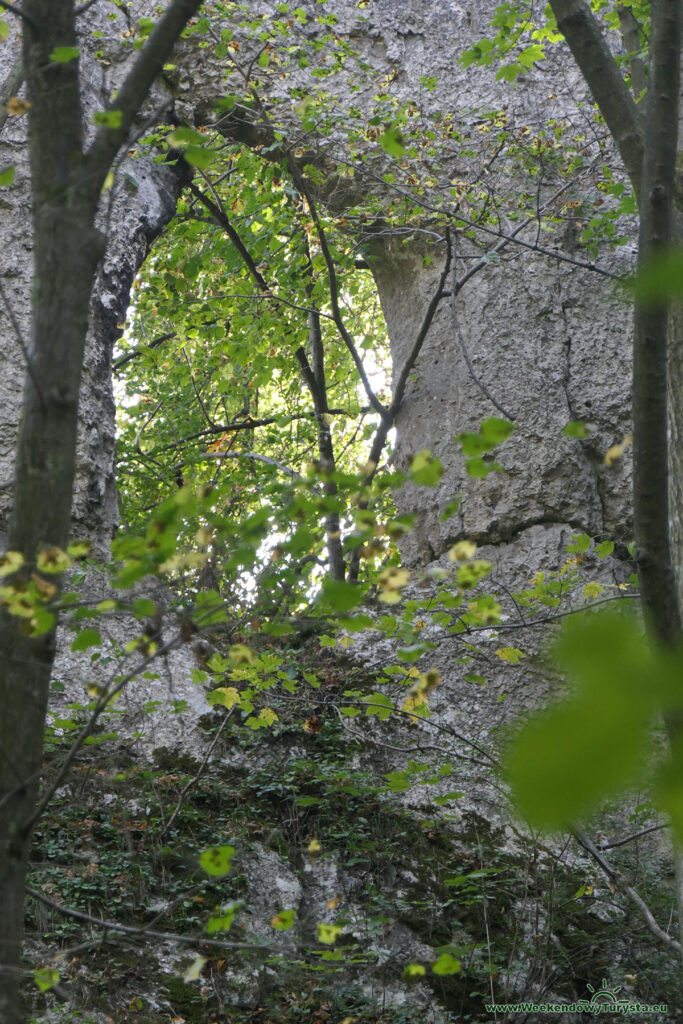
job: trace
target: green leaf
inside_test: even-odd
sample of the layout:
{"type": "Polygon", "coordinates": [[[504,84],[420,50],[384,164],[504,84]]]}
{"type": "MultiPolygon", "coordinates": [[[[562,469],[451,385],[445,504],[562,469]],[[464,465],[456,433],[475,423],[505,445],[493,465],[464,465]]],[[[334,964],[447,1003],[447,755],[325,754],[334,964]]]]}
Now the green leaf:
{"type": "Polygon", "coordinates": [[[9,25],[4,19],[0,19],[0,42],[4,41],[8,37],[10,29],[9,30],[9,25]]]}
{"type": "Polygon", "coordinates": [[[108,111],[96,111],[93,116],[93,121],[96,125],[106,127],[112,129],[120,128],[122,121],[122,110],[110,110],[108,111]]]}
{"type": "Polygon", "coordinates": [[[579,439],[585,439],[591,434],[586,424],[580,420],[574,420],[566,424],[562,431],[563,435],[579,439]]]}
{"type": "Polygon", "coordinates": [[[220,877],[226,875],[230,871],[232,859],[236,851],[234,847],[230,846],[221,846],[207,849],[200,854],[199,859],[199,865],[209,876],[220,877]]]}
{"type": "Polygon", "coordinates": [[[614,541],[607,540],[597,545],[595,550],[599,558],[604,558],[612,554],[614,550],[614,541]]]}
{"type": "Polygon", "coordinates": [[[489,446],[493,446],[506,440],[511,434],[515,428],[514,424],[504,419],[493,417],[483,419],[480,429],[480,433],[483,439],[487,442],[489,446]]]}
{"type": "Polygon", "coordinates": [[[34,970],[33,975],[34,981],[41,993],[47,992],[58,984],[60,980],[60,975],[58,971],[54,969],[45,968],[34,970]]]}
{"type": "Polygon", "coordinates": [[[401,132],[397,126],[391,125],[379,138],[380,145],[384,151],[394,158],[399,159],[404,155],[405,151],[404,139],[401,132]]]}
{"type": "Polygon", "coordinates": [[[53,49],[49,56],[49,61],[56,63],[67,63],[78,58],[80,53],[79,48],[77,47],[65,46],[58,46],[53,49]]]}
{"type": "Polygon", "coordinates": [[[543,47],[537,43],[529,45],[518,54],[519,63],[525,68],[530,69],[534,63],[545,59],[545,52],[543,47]]]}
{"type": "Polygon", "coordinates": [[[327,578],[323,581],[322,590],[325,598],[334,610],[342,613],[347,612],[356,607],[363,600],[364,589],[357,585],[327,578]]]}
{"type": "Polygon", "coordinates": [[[205,137],[195,129],[185,126],[180,126],[167,136],[166,140],[169,146],[180,149],[190,144],[197,145],[203,145],[205,141],[205,137]]]}
{"type": "Polygon", "coordinates": [[[216,160],[217,154],[202,146],[189,145],[183,151],[183,157],[188,164],[201,170],[206,170],[216,160]]]}
{"type": "Polygon", "coordinates": [[[91,628],[81,630],[71,644],[71,650],[75,652],[88,649],[89,647],[101,645],[101,636],[98,630],[91,628]]]}
{"type": "Polygon", "coordinates": [[[377,692],[361,697],[361,703],[368,705],[366,709],[366,716],[377,715],[381,721],[386,720],[394,710],[394,706],[391,700],[384,694],[377,692]]]}
{"type": "Polygon", "coordinates": [[[449,953],[442,953],[436,961],[432,965],[432,972],[438,975],[450,975],[461,972],[461,963],[449,953]]]}
{"type": "Polygon", "coordinates": [[[481,559],[475,559],[461,565],[457,570],[456,577],[458,587],[462,589],[468,589],[472,587],[491,572],[493,567],[491,562],[481,559]]]}
{"type": "Polygon", "coordinates": [[[360,631],[370,629],[378,629],[377,623],[367,614],[362,614],[352,617],[340,617],[339,624],[342,628],[352,632],[360,631]]]}
{"type": "Polygon", "coordinates": [[[15,166],[9,166],[0,171],[0,187],[10,186],[14,182],[15,176],[15,166]]]}
{"type": "Polygon", "coordinates": [[[457,439],[461,445],[462,453],[468,456],[476,456],[488,451],[491,446],[483,437],[480,433],[465,432],[457,435],[457,439]]]}
{"type": "Polygon", "coordinates": [[[570,553],[578,553],[578,554],[586,552],[591,547],[591,540],[588,534],[583,533],[572,537],[572,542],[567,547],[567,551],[570,553]]]}
{"type": "Polygon", "coordinates": [[[441,478],[443,471],[443,466],[440,459],[434,455],[431,451],[425,449],[417,453],[411,461],[410,476],[413,482],[419,485],[426,486],[435,486],[441,478]]]}
{"type": "Polygon", "coordinates": [[[133,613],[138,620],[155,615],[157,608],[155,602],[150,599],[143,598],[134,600],[132,607],[133,613]]]}
{"type": "Polygon", "coordinates": [[[534,717],[522,730],[507,754],[507,773],[523,815],[534,825],[550,829],[564,828],[596,809],[604,799],[630,784],[643,766],[656,694],[667,692],[666,664],[656,664],[656,656],[645,644],[637,624],[630,616],[611,613],[587,613],[567,622],[553,652],[556,666],[579,684],[575,694],[551,711],[534,717]]]}
{"type": "Polygon", "coordinates": [[[491,472],[502,471],[503,467],[497,462],[486,463],[480,456],[467,460],[466,465],[466,470],[468,475],[477,478],[482,478],[488,476],[491,472]]]}
{"type": "Polygon", "coordinates": [[[289,909],[285,910],[280,910],[276,916],[271,919],[270,923],[272,927],[279,931],[285,931],[291,929],[294,925],[297,913],[295,909],[289,909]]]}
{"type": "Polygon", "coordinates": [[[405,771],[400,771],[396,770],[389,773],[385,776],[389,783],[388,788],[389,792],[403,792],[409,789],[412,783],[405,771]]]}
{"type": "Polygon", "coordinates": [[[515,63],[504,65],[500,68],[496,74],[496,80],[502,80],[510,83],[514,82],[521,73],[525,70],[524,66],[516,62],[515,63]]]}
{"type": "Polygon", "coordinates": [[[455,498],[446,505],[440,515],[440,521],[445,522],[450,518],[458,511],[460,504],[460,498],[455,498]]]}
{"type": "Polygon", "coordinates": [[[236,914],[239,908],[239,904],[235,904],[223,909],[221,914],[211,917],[207,923],[206,930],[208,934],[214,934],[218,932],[229,930],[236,914]]]}

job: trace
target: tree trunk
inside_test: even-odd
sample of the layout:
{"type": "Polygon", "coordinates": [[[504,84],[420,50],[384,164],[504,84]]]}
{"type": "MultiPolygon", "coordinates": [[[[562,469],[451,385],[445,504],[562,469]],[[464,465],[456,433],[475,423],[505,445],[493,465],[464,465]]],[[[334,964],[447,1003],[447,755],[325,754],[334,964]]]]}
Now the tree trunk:
{"type": "MultiPolygon", "coordinates": [[[[7,548],[24,556],[21,570],[4,581],[18,590],[41,584],[40,550],[68,546],[75,469],[79,395],[92,285],[106,244],[94,223],[104,177],[121,144],[125,142],[134,116],[186,22],[201,0],[173,0],[115,97],[121,112],[119,128],[97,130],[88,154],[84,151],[78,51],[73,0],[24,0],[23,11],[23,64],[29,99],[29,148],[32,192],[33,260],[32,322],[20,428],[14,471],[14,500],[9,527],[7,548]],[[67,60],[54,59],[59,48],[74,54],[67,60]]],[[[19,1024],[22,1018],[19,1000],[24,881],[40,771],[47,696],[55,646],[54,628],[39,635],[32,618],[12,615],[5,609],[0,618],[0,706],[3,710],[0,740],[0,871],[2,881],[0,927],[0,1020],[5,1024],[19,1024]]]]}

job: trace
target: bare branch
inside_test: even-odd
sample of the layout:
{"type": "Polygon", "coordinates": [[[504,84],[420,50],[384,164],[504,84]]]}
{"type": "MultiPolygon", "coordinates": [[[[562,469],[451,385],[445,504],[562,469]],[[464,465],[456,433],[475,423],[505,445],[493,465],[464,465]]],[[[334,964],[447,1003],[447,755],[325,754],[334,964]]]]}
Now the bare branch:
{"type": "Polygon", "coordinates": [[[100,126],[87,155],[84,172],[86,176],[91,176],[90,187],[99,191],[118,150],[125,142],[134,119],[152,84],[160,73],[170,53],[191,16],[199,9],[204,0],[174,0],[167,8],[149,37],[135,63],[113,101],[108,106],[107,113],[121,112],[120,122],[117,127],[100,126]]]}
{"type": "Polygon", "coordinates": [[[23,61],[20,57],[15,63],[11,69],[8,76],[0,89],[0,133],[9,115],[8,104],[10,99],[18,93],[22,86],[25,78],[23,65],[23,61]]]}
{"type": "Polygon", "coordinates": [[[182,807],[186,795],[200,780],[211,756],[220,738],[228,724],[234,710],[234,706],[226,711],[221,724],[209,746],[203,759],[199,767],[193,776],[185,785],[181,791],[177,801],[176,806],[169,819],[159,833],[159,842],[162,842],[165,837],[168,833],[182,807]]]}
{"type": "Polygon", "coordinates": [[[600,867],[614,888],[625,894],[640,911],[651,933],[663,943],[680,954],[682,950],[681,944],[670,936],[659,925],[650,909],[637,892],[625,880],[623,875],[609,864],[594,843],[579,829],[573,829],[572,833],[578,842],[591,856],[600,867]]]}
{"type": "Polygon", "coordinates": [[[635,190],[639,194],[641,189],[644,137],[639,112],[609,49],[600,25],[583,0],[549,0],[556,19],[559,31],[563,34],[581,72],[593,95],[607,124],[635,190]]]}
{"type": "MultiPolygon", "coordinates": [[[[452,323],[471,378],[485,396],[504,417],[514,423],[515,417],[504,408],[492,394],[474,370],[460,325],[457,310],[457,294],[462,286],[457,279],[457,269],[455,247],[455,238],[453,242],[453,258],[452,281],[450,296],[450,307],[452,323]]],[[[471,268],[470,274],[481,268],[483,261],[471,268]]],[[[496,248],[496,252],[507,242],[503,241],[496,248]]]]}
{"type": "Polygon", "coordinates": [[[450,272],[452,257],[449,232],[447,229],[447,248],[445,264],[439,282],[437,289],[432,297],[413,345],[398,376],[390,408],[389,414],[393,420],[403,400],[407,382],[429,331],[439,304],[443,297],[444,288],[450,272]]]}
{"type": "Polygon", "coordinates": [[[203,935],[197,936],[186,936],[174,933],[165,933],[153,931],[144,926],[137,927],[124,925],[114,921],[98,918],[73,908],[63,906],[32,887],[27,886],[26,891],[29,895],[62,914],[94,925],[106,932],[111,931],[135,936],[154,938],[159,940],[187,944],[198,944],[224,948],[263,950],[272,950],[272,946],[264,944],[233,942],[209,939],[203,935]]]}
{"type": "Polygon", "coordinates": [[[43,408],[45,408],[45,400],[38,381],[34,371],[28,348],[6,292],[0,276],[0,295],[11,323],[16,339],[24,357],[27,371],[35,388],[38,397],[43,408]]]}
{"type": "Polygon", "coordinates": [[[5,9],[32,27],[35,32],[39,32],[39,27],[35,20],[14,4],[8,2],[8,0],[0,0],[0,7],[5,9]]]}

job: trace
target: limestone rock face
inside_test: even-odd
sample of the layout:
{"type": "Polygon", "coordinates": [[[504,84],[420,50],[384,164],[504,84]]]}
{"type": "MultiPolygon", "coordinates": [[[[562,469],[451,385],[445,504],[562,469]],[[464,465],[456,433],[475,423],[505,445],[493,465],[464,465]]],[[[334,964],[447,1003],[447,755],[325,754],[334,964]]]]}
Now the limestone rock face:
{"type": "MultiPolygon", "coordinates": [[[[630,434],[630,388],[629,309],[610,280],[532,255],[487,268],[464,287],[457,300],[456,318],[446,302],[439,310],[414,369],[397,422],[394,459],[399,469],[408,469],[413,454],[428,448],[440,457],[446,470],[438,486],[430,491],[407,484],[397,497],[400,511],[417,513],[417,526],[403,541],[403,556],[411,565],[424,565],[462,536],[481,542],[504,543],[535,524],[566,524],[594,536],[630,540],[630,465],[627,456],[606,467],[605,452],[630,434]],[[514,420],[515,432],[489,456],[504,467],[482,479],[468,476],[457,435],[477,431],[484,417],[502,417],[501,408],[514,420]],[[584,441],[562,435],[563,428],[575,419],[585,421],[591,433],[584,441]],[[440,515],[452,499],[460,498],[459,511],[444,522],[440,515]]],[[[440,266],[425,267],[421,252],[394,251],[387,246],[373,264],[392,345],[395,368],[400,368],[438,281],[440,266]]],[[[628,269],[629,255],[611,265],[628,269]]]]}
{"type": "MultiPolygon", "coordinates": [[[[405,544],[405,560],[418,565],[441,553],[455,536],[501,541],[533,523],[571,523],[593,534],[629,535],[628,491],[630,476],[628,454],[609,470],[602,465],[605,450],[628,435],[629,311],[610,279],[511,244],[465,286],[456,299],[456,319],[443,301],[411,378],[397,424],[396,463],[403,468],[413,452],[427,447],[442,457],[447,472],[426,505],[421,496],[419,525],[405,544]],[[516,431],[499,452],[504,471],[482,480],[466,477],[455,435],[476,428],[485,416],[500,415],[484,389],[515,419],[516,431]],[[562,426],[580,417],[593,428],[585,442],[561,436],[562,426]],[[441,524],[438,511],[455,495],[462,497],[459,515],[441,524]]],[[[376,103],[377,72],[383,71],[380,88],[399,103],[414,102],[425,119],[448,115],[461,135],[435,156],[434,182],[424,204],[438,198],[443,216],[458,203],[443,200],[451,180],[485,173],[502,228],[512,230],[513,197],[521,188],[536,188],[543,202],[562,182],[554,170],[526,182],[505,155],[477,170],[477,156],[463,156],[464,139],[481,138],[482,112],[500,110],[511,131],[553,119],[568,133],[593,132],[584,89],[571,61],[559,52],[511,85],[496,81],[491,69],[462,68],[456,59],[470,44],[487,35],[494,2],[472,5],[443,0],[428,4],[407,0],[376,0],[362,7],[333,0],[326,8],[338,37],[347,40],[370,71],[363,77],[352,59],[324,81],[324,88],[341,109],[351,101],[363,115],[376,103]]],[[[115,187],[102,198],[101,225],[108,230],[109,246],[93,292],[92,322],[82,387],[78,477],[74,501],[74,524],[105,549],[116,520],[111,349],[125,319],[131,282],[151,243],[172,215],[187,172],[139,155],[118,165],[115,187]]],[[[4,190],[0,271],[7,302],[0,302],[0,333],[4,391],[0,422],[0,517],[6,518],[24,367],[20,341],[30,346],[29,308],[31,259],[25,117],[8,116],[0,140],[0,163],[16,165],[15,186],[4,190]]],[[[444,258],[444,244],[429,242],[443,235],[443,218],[407,242],[405,233],[375,231],[368,237],[397,372],[411,346],[444,258]]],[[[193,124],[215,123],[214,105],[238,75],[233,65],[217,60],[192,37],[181,44],[165,81],[158,83],[140,117],[140,131],[171,118],[193,124]]],[[[96,4],[82,19],[81,58],[86,126],[122,80],[135,54],[124,38],[132,25],[155,6],[145,0],[127,15],[112,3],[96,4]]],[[[309,146],[328,170],[348,157],[343,131],[319,138],[302,132],[289,92],[293,83],[310,88],[314,79],[287,56],[277,75],[264,72],[256,81],[279,124],[309,146]]],[[[347,180],[348,198],[335,185],[327,199],[342,204],[360,191],[387,191],[379,175],[389,165],[387,156],[368,143],[368,164],[355,166],[355,184],[347,180]]],[[[563,251],[561,226],[542,242],[575,262],[590,263],[593,258],[573,247],[568,224],[563,251]]],[[[457,274],[487,253],[486,235],[460,244],[457,274]]],[[[0,48],[0,75],[7,81],[15,71],[20,44],[16,32],[0,48]]],[[[324,31],[313,20],[292,25],[293,39],[313,40],[324,31]]],[[[632,255],[621,250],[620,256],[597,261],[614,274],[630,270],[632,255]]],[[[407,486],[398,499],[402,511],[417,507],[417,496],[407,486]]],[[[612,156],[589,138],[590,160],[612,156]]],[[[531,246],[537,224],[518,237],[531,246]]],[[[253,8],[272,17],[275,5],[262,3],[253,8]]],[[[593,188],[592,163],[584,186],[593,188]]]]}

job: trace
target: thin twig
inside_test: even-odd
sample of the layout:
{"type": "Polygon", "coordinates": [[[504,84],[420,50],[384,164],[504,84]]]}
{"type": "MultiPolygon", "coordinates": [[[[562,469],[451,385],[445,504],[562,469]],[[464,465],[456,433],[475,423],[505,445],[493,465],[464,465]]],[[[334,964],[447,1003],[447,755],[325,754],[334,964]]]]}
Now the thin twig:
{"type": "MultiPolygon", "coordinates": [[[[460,325],[457,310],[457,296],[459,289],[459,283],[457,279],[457,263],[454,238],[452,243],[453,251],[452,283],[450,297],[450,304],[451,318],[470,377],[485,396],[504,417],[513,423],[516,418],[500,404],[477,374],[472,364],[460,325]]],[[[508,242],[501,241],[494,251],[499,249],[508,242]]],[[[484,261],[481,261],[472,271],[481,267],[484,261]]]]}
{"type": "Polygon", "coordinates": [[[77,6],[74,13],[76,18],[77,17],[83,14],[98,2],[100,0],[87,0],[77,6]]]}
{"type": "Polygon", "coordinates": [[[264,944],[229,942],[222,940],[212,940],[202,935],[198,936],[186,936],[173,933],[156,932],[144,926],[135,927],[124,925],[114,921],[98,918],[73,908],[63,906],[46,896],[40,891],[27,886],[26,891],[29,895],[62,914],[94,925],[101,928],[104,932],[110,931],[167,941],[188,944],[198,944],[226,948],[262,950],[273,950],[272,946],[264,944]]]}
{"type": "Polygon", "coordinates": [[[173,471],[181,470],[187,465],[191,465],[209,459],[239,458],[250,459],[255,461],[259,461],[277,468],[287,475],[294,479],[299,479],[301,474],[282,463],[276,460],[259,453],[240,451],[233,452],[229,451],[225,452],[204,452],[200,456],[187,460],[172,467],[173,471]]]}
{"type": "Polygon", "coordinates": [[[182,807],[186,795],[200,780],[211,756],[217,744],[231,717],[234,707],[228,710],[199,767],[196,773],[186,784],[183,788],[178,798],[176,806],[169,819],[159,834],[159,840],[163,840],[169,831],[182,807]]]}
{"type": "Polygon", "coordinates": [[[681,943],[671,937],[660,927],[650,909],[634,888],[626,882],[623,875],[609,864],[595,844],[577,827],[571,830],[578,843],[594,859],[615,889],[625,894],[640,911],[649,929],[653,935],[666,945],[680,954],[681,950],[681,943]]]}
{"type": "Polygon", "coordinates": [[[0,0],[0,7],[5,9],[9,12],[18,17],[33,28],[34,32],[39,33],[39,27],[33,18],[28,15],[18,7],[7,0],[0,0]]]}
{"type": "Polygon", "coordinates": [[[667,824],[663,823],[654,825],[632,834],[622,839],[611,842],[599,842],[595,845],[602,851],[622,846],[641,837],[660,830],[667,828],[667,824]]]}
{"type": "Polygon", "coordinates": [[[33,372],[33,368],[28,349],[21,330],[2,282],[2,278],[0,276],[0,293],[12,326],[17,341],[24,357],[26,363],[26,367],[43,409],[47,406],[39,384],[33,372]]]}
{"type": "Polygon", "coordinates": [[[11,98],[19,93],[24,81],[24,73],[23,62],[20,56],[11,69],[7,78],[0,89],[0,133],[9,115],[9,111],[8,104],[11,98]]]}
{"type": "MultiPolygon", "coordinates": [[[[46,791],[28,822],[23,826],[28,833],[42,815],[62,783],[79,750],[92,731],[100,716],[115,696],[119,693],[154,660],[167,654],[182,642],[181,634],[177,633],[171,639],[151,653],[145,656],[137,666],[106,689],[99,697],[87,722],[85,723],[65,757],[55,778],[46,791]]],[[[216,612],[217,607],[212,607],[202,612],[195,624],[199,626],[206,619],[216,612]]]]}

